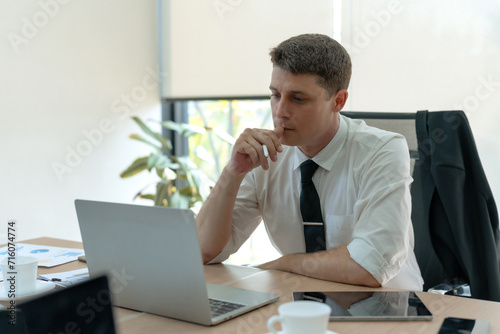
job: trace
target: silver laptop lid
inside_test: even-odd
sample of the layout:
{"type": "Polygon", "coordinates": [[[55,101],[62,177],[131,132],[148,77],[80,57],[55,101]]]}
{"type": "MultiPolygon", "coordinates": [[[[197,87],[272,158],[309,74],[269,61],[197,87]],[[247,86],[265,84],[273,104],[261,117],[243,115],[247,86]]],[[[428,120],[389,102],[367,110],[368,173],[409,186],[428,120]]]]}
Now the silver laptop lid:
{"type": "Polygon", "coordinates": [[[76,200],[75,204],[88,266],[91,278],[106,272],[110,279],[110,287],[115,305],[174,318],[210,325],[211,318],[206,285],[194,217],[192,211],[170,208],[133,205],[80,200],[76,200]]]}

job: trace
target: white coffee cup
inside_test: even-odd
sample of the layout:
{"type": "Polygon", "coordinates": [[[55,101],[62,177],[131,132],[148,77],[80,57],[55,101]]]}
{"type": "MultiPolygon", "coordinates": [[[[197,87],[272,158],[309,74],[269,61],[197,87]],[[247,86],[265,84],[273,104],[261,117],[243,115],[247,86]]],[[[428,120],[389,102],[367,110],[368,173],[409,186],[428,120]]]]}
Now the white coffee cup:
{"type": "Polygon", "coordinates": [[[36,284],[38,260],[34,257],[30,256],[17,256],[14,258],[5,258],[0,262],[1,270],[2,268],[4,292],[10,298],[24,296],[34,293],[36,290],[36,284]]]}
{"type": "Polygon", "coordinates": [[[276,323],[280,322],[282,329],[281,333],[286,334],[301,334],[305,333],[312,334],[325,334],[327,331],[327,327],[331,310],[330,306],[325,304],[313,301],[296,301],[283,304],[278,307],[278,311],[279,315],[272,316],[268,321],[267,324],[268,329],[273,333],[278,333],[275,327],[276,323]]]}

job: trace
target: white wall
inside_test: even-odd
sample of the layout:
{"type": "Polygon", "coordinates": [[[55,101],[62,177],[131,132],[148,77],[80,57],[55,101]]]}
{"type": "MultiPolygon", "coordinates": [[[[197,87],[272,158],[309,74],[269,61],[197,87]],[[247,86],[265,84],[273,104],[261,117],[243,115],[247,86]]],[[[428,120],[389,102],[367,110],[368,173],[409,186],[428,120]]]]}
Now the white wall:
{"type": "Polygon", "coordinates": [[[78,240],[80,236],[73,203],[74,199],[81,198],[122,202],[131,202],[134,195],[149,178],[146,176],[123,181],[118,174],[134,159],[149,152],[146,146],[131,141],[126,137],[137,129],[128,116],[133,115],[159,118],[160,112],[155,1],[119,0],[96,1],[42,0],[37,1],[1,1],[0,50],[0,147],[1,157],[0,180],[0,244],[6,242],[7,219],[17,219],[17,240],[45,236],[78,240]]]}
{"type": "Polygon", "coordinates": [[[427,0],[373,0],[369,2],[361,0],[343,1],[342,29],[342,43],[350,52],[353,63],[353,74],[349,91],[350,97],[345,110],[414,112],[418,110],[464,110],[470,122],[483,165],[498,206],[500,202],[500,133],[497,128],[500,123],[500,38],[500,1],[482,0],[441,1],[427,0]]]}

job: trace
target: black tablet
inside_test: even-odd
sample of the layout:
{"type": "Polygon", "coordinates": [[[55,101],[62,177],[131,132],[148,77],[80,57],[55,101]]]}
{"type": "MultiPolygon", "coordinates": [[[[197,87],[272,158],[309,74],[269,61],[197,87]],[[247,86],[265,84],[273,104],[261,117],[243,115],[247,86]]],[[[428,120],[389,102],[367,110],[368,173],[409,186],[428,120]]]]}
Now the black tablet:
{"type": "Polygon", "coordinates": [[[431,313],[415,292],[409,291],[341,291],[337,292],[331,291],[329,292],[294,292],[293,297],[294,301],[303,300],[310,300],[328,304],[332,310],[330,317],[330,321],[375,321],[380,320],[385,321],[389,320],[402,321],[406,321],[431,320],[433,317],[431,313]]]}

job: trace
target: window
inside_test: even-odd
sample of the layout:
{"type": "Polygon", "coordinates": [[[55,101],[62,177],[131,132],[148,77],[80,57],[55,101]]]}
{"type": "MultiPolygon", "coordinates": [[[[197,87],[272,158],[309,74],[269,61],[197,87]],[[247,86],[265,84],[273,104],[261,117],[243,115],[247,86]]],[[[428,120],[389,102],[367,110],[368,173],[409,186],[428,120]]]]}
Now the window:
{"type": "MultiPolygon", "coordinates": [[[[273,128],[269,100],[218,100],[216,101],[206,100],[204,101],[188,101],[186,110],[188,123],[208,128],[220,128],[235,138],[246,128],[273,128]]],[[[229,160],[232,148],[229,144],[222,142],[214,142],[212,133],[208,135],[203,137],[204,142],[201,144],[211,153],[215,160],[213,166],[205,166],[205,172],[216,181],[224,167],[229,160]]],[[[200,137],[191,137],[190,140],[198,140],[200,137]]],[[[189,142],[190,146],[195,144],[199,145],[199,143],[189,142]]]]}
{"type": "MultiPolygon", "coordinates": [[[[273,128],[270,104],[268,99],[258,99],[254,100],[195,100],[179,102],[173,117],[184,122],[206,128],[219,128],[235,138],[246,128],[273,128]]],[[[233,146],[226,142],[217,139],[214,133],[210,132],[205,136],[191,136],[187,144],[177,143],[176,147],[187,152],[189,147],[200,145],[204,147],[215,160],[211,163],[202,161],[195,156],[194,152],[190,152],[191,157],[206,173],[213,181],[217,181],[218,177],[230,158],[233,146]]],[[[274,259],[279,255],[270,242],[263,223],[257,229],[237,253],[233,254],[225,263],[241,264],[260,263],[274,259]]]]}

